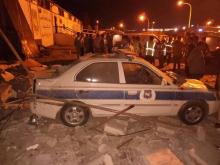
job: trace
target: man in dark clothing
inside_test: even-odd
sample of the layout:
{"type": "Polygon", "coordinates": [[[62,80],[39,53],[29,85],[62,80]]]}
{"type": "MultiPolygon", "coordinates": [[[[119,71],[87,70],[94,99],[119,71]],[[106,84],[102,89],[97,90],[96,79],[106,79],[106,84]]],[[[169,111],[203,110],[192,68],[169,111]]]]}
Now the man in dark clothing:
{"type": "Polygon", "coordinates": [[[189,37],[187,43],[186,47],[185,51],[186,49],[185,56],[185,73],[188,77],[189,75],[189,67],[187,61],[187,59],[191,52],[195,47],[194,43],[193,42],[193,37],[189,37]]]}
{"type": "Polygon", "coordinates": [[[76,51],[77,59],[79,59],[81,50],[80,51],[81,45],[80,38],[80,34],[81,33],[77,32],[74,42],[75,49],[76,51]]]}
{"type": "Polygon", "coordinates": [[[84,53],[89,53],[89,35],[87,33],[86,36],[84,38],[84,53]]]}
{"type": "Polygon", "coordinates": [[[177,38],[173,43],[173,59],[174,63],[173,70],[175,71],[176,69],[180,70],[180,66],[183,53],[183,43],[181,42],[181,38],[179,35],[177,38]],[[177,69],[176,67],[177,65],[177,69]]]}
{"type": "Polygon", "coordinates": [[[107,49],[108,53],[112,53],[113,41],[112,35],[108,34],[107,34],[106,38],[107,42],[107,49]]]}
{"type": "Polygon", "coordinates": [[[92,34],[90,34],[88,38],[89,50],[89,52],[94,53],[94,46],[92,34]]]}
{"type": "Polygon", "coordinates": [[[191,78],[200,79],[203,75],[205,72],[205,65],[204,56],[202,51],[202,47],[201,43],[198,43],[196,47],[192,50],[187,59],[187,62],[189,66],[189,73],[191,78]]]}
{"type": "Polygon", "coordinates": [[[209,53],[210,52],[208,44],[206,42],[206,37],[203,37],[199,43],[201,44],[201,48],[204,55],[205,58],[209,53]]]}

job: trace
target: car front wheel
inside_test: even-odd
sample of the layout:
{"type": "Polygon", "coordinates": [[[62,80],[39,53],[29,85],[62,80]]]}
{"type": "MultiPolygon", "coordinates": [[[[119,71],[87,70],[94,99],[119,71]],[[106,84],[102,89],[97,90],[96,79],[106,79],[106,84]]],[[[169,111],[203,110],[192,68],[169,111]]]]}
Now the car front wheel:
{"type": "Polygon", "coordinates": [[[182,122],[188,125],[193,125],[198,123],[202,121],[206,116],[208,112],[208,105],[205,103],[201,101],[191,101],[189,102],[188,102],[182,106],[178,114],[179,117],[182,122]]]}
{"type": "Polygon", "coordinates": [[[88,122],[89,116],[89,109],[86,107],[80,106],[76,104],[77,105],[73,105],[67,104],[63,106],[60,112],[60,116],[61,120],[64,124],[65,125],[71,127],[79,126],[83,125],[88,122]]]}

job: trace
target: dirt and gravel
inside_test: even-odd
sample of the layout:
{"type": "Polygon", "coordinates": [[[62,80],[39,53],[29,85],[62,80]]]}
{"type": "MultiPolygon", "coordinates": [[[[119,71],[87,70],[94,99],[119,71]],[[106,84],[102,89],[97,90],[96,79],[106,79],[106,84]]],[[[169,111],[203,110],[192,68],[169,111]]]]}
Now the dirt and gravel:
{"type": "Polygon", "coordinates": [[[30,124],[29,118],[31,114],[29,111],[16,111],[5,120],[1,121],[0,136],[0,162],[4,165],[93,165],[168,165],[220,165],[220,133],[214,127],[215,116],[211,116],[206,120],[200,124],[195,126],[188,126],[181,123],[177,118],[165,117],[146,117],[146,120],[140,122],[130,118],[122,118],[116,120],[122,121],[127,123],[126,131],[124,135],[115,136],[104,132],[103,126],[94,129],[90,129],[105,120],[105,118],[91,118],[87,125],[73,128],[65,126],[58,121],[54,121],[46,119],[39,119],[37,124],[30,124]]]}

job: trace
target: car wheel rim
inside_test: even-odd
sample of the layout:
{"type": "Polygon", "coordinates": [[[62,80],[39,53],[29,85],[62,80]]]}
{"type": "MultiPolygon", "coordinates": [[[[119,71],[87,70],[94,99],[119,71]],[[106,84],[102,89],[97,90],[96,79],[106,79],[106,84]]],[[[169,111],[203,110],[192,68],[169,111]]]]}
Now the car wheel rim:
{"type": "Polygon", "coordinates": [[[65,117],[66,121],[70,124],[75,125],[79,124],[83,121],[85,116],[84,113],[83,109],[82,109],[79,107],[70,107],[67,111],[66,109],[65,117]]]}
{"type": "Polygon", "coordinates": [[[203,115],[203,111],[201,107],[195,106],[191,106],[193,107],[189,107],[187,110],[186,108],[185,119],[191,123],[195,123],[199,121],[202,117],[203,115]]]}

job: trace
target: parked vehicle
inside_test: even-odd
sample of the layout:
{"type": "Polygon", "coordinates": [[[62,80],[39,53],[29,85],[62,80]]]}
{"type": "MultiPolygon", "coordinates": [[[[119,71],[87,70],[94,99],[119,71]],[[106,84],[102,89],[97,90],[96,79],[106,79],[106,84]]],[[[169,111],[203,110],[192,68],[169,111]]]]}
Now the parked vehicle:
{"type": "MultiPolygon", "coordinates": [[[[209,91],[205,85],[201,81],[192,79],[183,79],[170,72],[168,74],[164,73],[143,59],[136,57],[129,58],[125,56],[121,57],[106,58],[107,54],[104,58],[91,58],[87,60],[82,60],[75,64],[66,71],[57,77],[50,79],[38,79],[35,83],[35,93],[40,95],[47,96],[58,99],[75,100],[79,103],[91,104],[114,109],[116,110],[120,110],[134,104],[136,106],[127,112],[142,116],[173,116],[177,115],[185,124],[193,125],[198,123],[204,119],[209,114],[216,112],[220,104],[215,92],[209,91]]],[[[100,110],[101,109],[90,108],[78,105],[71,104],[60,105],[56,100],[36,99],[32,106],[32,112],[35,114],[53,119],[58,118],[62,120],[65,125],[70,126],[84,125],[88,120],[90,115],[97,117],[113,115],[113,113],[100,110]]]]}

